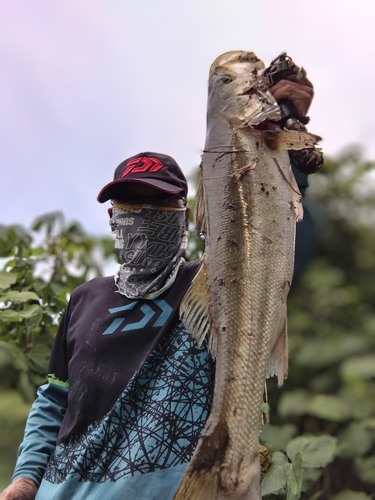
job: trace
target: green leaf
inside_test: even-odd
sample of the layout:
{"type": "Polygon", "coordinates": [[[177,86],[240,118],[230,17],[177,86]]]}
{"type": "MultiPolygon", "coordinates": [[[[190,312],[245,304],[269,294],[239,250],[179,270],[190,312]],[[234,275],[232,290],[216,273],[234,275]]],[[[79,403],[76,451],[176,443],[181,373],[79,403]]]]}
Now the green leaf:
{"type": "Polygon", "coordinates": [[[21,371],[19,377],[19,383],[18,381],[19,388],[25,399],[27,401],[31,402],[35,400],[35,389],[29,378],[28,373],[27,371],[21,371]]]}
{"type": "Polygon", "coordinates": [[[10,272],[2,271],[0,271],[0,289],[5,290],[9,288],[12,284],[16,283],[17,279],[15,274],[10,272]]]}
{"type": "Polygon", "coordinates": [[[269,404],[263,402],[261,405],[261,413],[267,414],[270,410],[269,404]]]}
{"type": "Polygon", "coordinates": [[[373,443],[371,432],[367,430],[357,423],[353,422],[348,425],[339,435],[339,437],[336,455],[340,457],[349,459],[357,456],[361,456],[367,453],[371,448],[373,443]]]}
{"type": "Polygon", "coordinates": [[[287,417],[295,415],[302,415],[307,414],[316,416],[324,419],[336,421],[346,421],[351,415],[351,406],[343,399],[338,396],[325,394],[313,395],[307,391],[302,389],[289,392],[283,394],[279,402],[278,411],[281,417],[287,417]]]}
{"type": "Polygon", "coordinates": [[[322,491],[319,491],[315,493],[310,497],[309,496],[308,500],[318,500],[320,499],[322,495],[322,491]]]}
{"type": "Polygon", "coordinates": [[[44,375],[38,374],[35,372],[29,372],[30,379],[34,386],[38,387],[43,384],[45,384],[47,380],[45,374],[44,375]]]}
{"type": "Polygon", "coordinates": [[[50,352],[51,352],[49,347],[43,344],[35,344],[31,350],[29,356],[31,368],[36,372],[42,375],[46,375],[47,371],[48,361],[50,356],[50,352]]]}
{"type": "Polygon", "coordinates": [[[3,309],[5,310],[0,310],[0,321],[7,323],[18,322],[22,320],[18,312],[17,312],[12,309],[3,309]]]}
{"type": "Polygon", "coordinates": [[[54,231],[54,229],[60,225],[62,226],[64,222],[64,215],[59,211],[48,213],[35,219],[31,228],[35,231],[39,231],[41,228],[45,228],[47,236],[50,237],[54,231]]]}
{"type": "Polygon", "coordinates": [[[304,366],[320,367],[330,365],[331,363],[342,359],[349,355],[364,351],[366,348],[366,341],[362,338],[349,335],[331,335],[327,338],[312,338],[307,340],[301,347],[296,357],[297,364],[304,366]]]}
{"type": "Polygon", "coordinates": [[[278,491],[286,486],[287,476],[288,472],[291,467],[291,465],[288,461],[287,457],[283,453],[279,452],[275,452],[272,457],[272,461],[270,467],[267,472],[263,478],[261,485],[261,492],[262,496],[278,491]]]}
{"type": "Polygon", "coordinates": [[[0,341],[0,369],[7,366],[11,361],[12,359],[12,354],[10,349],[7,343],[5,342],[0,341]]]}
{"type": "Polygon", "coordinates": [[[297,431],[295,426],[291,424],[287,424],[283,426],[276,426],[267,424],[262,427],[260,436],[260,440],[269,450],[271,454],[275,451],[285,450],[287,445],[291,440],[297,431]]]}
{"type": "Polygon", "coordinates": [[[354,470],[358,478],[363,482],[371,484],[375,484],[375,456],[373,455],[369,457],[358,457],[354,459],[354,470]]]}
{"type": "Polygon", "coordinates": [[[372,497],[371,497],[364,493],[351,490],[345,490],[333,496],[330,500],[371,500],[372,497]]]}
{"type": "Polygon", "coordinates": [[[25,319],[29,319],[37,315],[40,316],[40,314],[42,311],[41,307],[39,305],[35,304],[28,306],[21,310],[19,314],[21,318],[25,319]]]}
{"type": "Polygon", "coordinates": [[[373,430],[375,430],[375,416],[373,417],[367,418],[363,420],[362,421],[361,423],[362,427],[373,430]]]}
{"type": "Polygon", "coordinates": [[[307,391],[303,389],[297,389],[297,390],[284,393],[281,397],[278,407],[278,412],[281,417],[288,417],[292,415],[301,415],[306,414],[308,409],[311,398],[311,394],[307,391]]]}
{"type": "Polygon", "coordinates": [[[339,422],[347,420],[351,415],[351,409],[349,404],[342,398],[338,396],[332,395],[322,394],[315,396],[310,400],[307,411],[308,414],[317,416],[317,417],[325,419],[339,422]]]}
{"type": "Polygon", "coordinates": [[[366,379],[375,378],[375,355],[365,355],[361,356],[352,357],[343,362],[340,368],[340,372],[341,376],[345,379],[350,379],[354,377],[366,379]]]}
{"type": "MultiPolygon", "coordinates": [[[[304,467],[303,472],[302,491],[306,492],[310,491],[312,487],[316,482],[322,474],[323,469],[319,468],[305,468],[304,467]]],[[[312,497],[311,499],[308,500],[312,500],[312,497]]],[[[319,495],[320,496],[321,492],[319,495]]]]}
{"type": "Polygon", "coordinates": [[[316,269],[310,269],[309,282],[310,287],[314,289],[330,288],[334,288],[339,287],[343,285],[345,281],[345,274],[344,270],[331,264],[328,268],[324,268],[324,272],[320,272],[321,270],[321,262],[317,261],[316,269]]]}
{"type": "Polygon", "coordinates": [[[18,370],[24,371],[27,372],[29,368],[27,359],[26,358],[22,350],[13,342],[9,342],[8,344],[11,350],[12,354],[12,362],[14,367],[18,370]]]}
{"type": "Polygon", "coordinates": [[[18,291],[10,291],[8,292],[7,293],[7,300],[12,302],[16,302],[23,303],[28,301],[29,300],[38,300],[39,302],[39,297],[35,292],[25,291],[22,292],[18,291]]]}
{"type": "Polygon", "coordinates": [[[335,454],[337,439],[334,437],[326,435],[322,435],[320,436],[300,436],[294,439],[288,444],[286,452],[289,458],[294,461],[297,455],[300,453],[303,467],[310,468],[324,467],[333,460],[335,454]]]}
{"type": "Polygon", "coordinates": [[[301,495],[301,490],[303,473],[301,455],[300,453],[297,453],[291,467],[288,471],[287,476],[287,484],[286,482],[287,491],[286,500],[298,500],[301,495]]]}
{"type": "Polygon", "coordinates": [[[35,312],[31,317],[26,319],[25,324],[28,329],[33,329],[39,326],[40,326],[41,323],[43,319],[43,310],[39,305],[38,308],[35,312]]]}
{"type": "Polygon", "coordinates": [[[0,257],[8,257],[14,255],[16,250],[16,254],[22,254],[22,249],[28,248],[30,246],[32,239],[28,233],[22,226],[18,225],[12,225],[10,226],[0,226],[0,257]]]}

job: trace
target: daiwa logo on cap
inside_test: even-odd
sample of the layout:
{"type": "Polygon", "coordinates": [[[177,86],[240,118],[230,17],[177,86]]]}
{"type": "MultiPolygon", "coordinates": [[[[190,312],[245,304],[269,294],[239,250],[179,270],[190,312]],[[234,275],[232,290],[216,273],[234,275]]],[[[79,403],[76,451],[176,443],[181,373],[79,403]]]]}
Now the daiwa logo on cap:
{"type": "Polygon", "coordinates": [[[187,181],[182,171],[174,159],[170,156],[153,152],[141,152],[125,160],[119,164],[115,171],[113,181],[107,184],[101,191],[98,196],[98,201],[102,203],[110,199],[122,199],[126,191],[131,190],[132,183],[138,183],[152,187],[163,193],[167,193],[171,195],[181,194],[186,199],[188,190],[187,181]],[[126,185],[130,182],[130,187],[126,185]]]}
{"type": "Polygon", "coordinates": [[[131,173],[155,172],[159,171],[164,165],[161,161],[156,158],[152,157],[138,157],[131,160],[126,164],[126,168],[121,177],[122,178],[131,173]]]}

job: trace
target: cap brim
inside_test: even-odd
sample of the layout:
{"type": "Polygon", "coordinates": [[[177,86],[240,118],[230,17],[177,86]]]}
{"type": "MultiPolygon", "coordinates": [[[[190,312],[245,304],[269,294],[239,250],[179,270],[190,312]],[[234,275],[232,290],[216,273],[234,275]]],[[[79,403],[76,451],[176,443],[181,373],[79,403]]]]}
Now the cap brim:
{"type": "Polygon", "coordinates": [[[133,178],[131,179],[121,179],[113,181],[105,186],[100,192],[97,199],[101,204],[111,199],[121,198],[121,196],[129,190],[122,189],[120,185],[129,184],[141,184],[153,187],[162,192],[170,194],[178,194],[184,191],[184,189],[161,180],[153,179],[148,179],[138,180],[133,178]]]}

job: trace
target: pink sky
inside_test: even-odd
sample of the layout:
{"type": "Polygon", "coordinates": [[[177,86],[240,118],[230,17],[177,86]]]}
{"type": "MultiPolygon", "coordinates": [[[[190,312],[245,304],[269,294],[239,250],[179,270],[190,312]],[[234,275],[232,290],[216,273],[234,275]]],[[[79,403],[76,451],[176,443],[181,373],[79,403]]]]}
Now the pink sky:
{"type": "Polygon", "coordinates": [[[373,0],[331,2],[316,0],[313,4],[296,0],[253,2],[246,0],[194,0],[184,3],[173,0],[104,1],[84,0],[34,0],[0,0],[0,51],[2,76],[0,80],[0,152],[1,158],[0,223],[30,223],[36,215],[61,209],[68,219],[77,218],[88,231],[102,234],[108,232],[106,209],[95,201],[97,193],[111,178],[115,167],[125,158],[144,150],[156,150],[174,156],[188,175],[198,164],[205,137],[206,84],[208,68],[217,55],[231,49],[253,50],[267,63],[280,52],[286,51],[307,70],[315,86],[316,96],[311,111],[310,130],[324,137],[323,150],[334,155],[349,143],[363,144],[365,158],[375,159],[375,127],[373,87],[374,77],[373,50],[375,38],[372,22],[373,0]]]}

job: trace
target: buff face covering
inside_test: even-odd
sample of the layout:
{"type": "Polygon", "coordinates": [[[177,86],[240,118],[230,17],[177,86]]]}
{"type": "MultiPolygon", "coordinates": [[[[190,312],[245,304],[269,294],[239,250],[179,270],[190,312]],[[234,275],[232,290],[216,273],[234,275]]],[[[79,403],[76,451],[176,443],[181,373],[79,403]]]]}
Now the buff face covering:
{"type": "Polygon", "coordinates": [[[159,207],[150,205],[135,205],[115,204],[110,222],[111,227],[115,232],[115,248],[119,257],[123,263],[115,276],[115,281],[120,293],[129,298],[141,298],[154,299],[167,289],[175,280],[179,266],[184,260],[182,256],[187,246],[187,235],[185,219],[186,208],[159,207]]]}

